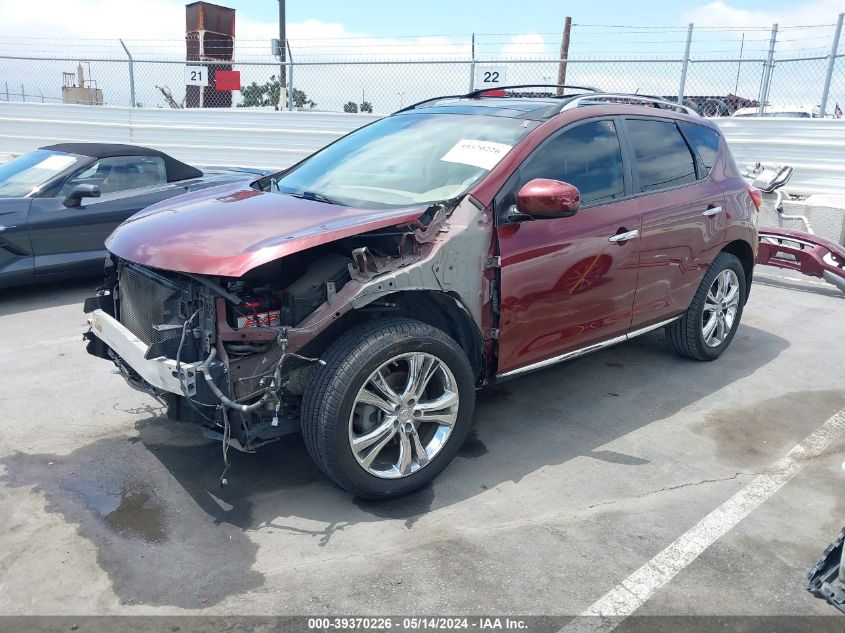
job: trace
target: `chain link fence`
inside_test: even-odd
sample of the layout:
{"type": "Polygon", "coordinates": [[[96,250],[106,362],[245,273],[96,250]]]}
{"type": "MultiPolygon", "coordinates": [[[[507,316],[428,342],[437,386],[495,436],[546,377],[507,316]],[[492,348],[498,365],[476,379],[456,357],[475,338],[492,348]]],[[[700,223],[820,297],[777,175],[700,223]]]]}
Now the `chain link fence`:
{"type": "Polygon", "coordinates": [[[568,59],[562,60],[558,34],[544,33],[394,38],[349,38],[289,41],[290,55],[284,64],[269,54],[269,41],[237,41],[232,61],[185,61],[185,42],[101,40],[57,43],[40,41],[31,42],[0,35],[0,100],[138,107],[186,107],[187,67],[208,66],[213,94],[217,69],[239,71],[239,88],[220,98],[214,106],[276,108],[335,112],[370,111],[386,113],[434,96],[463,94],[476,87],[495,87],[482,81],[486,73],[498,76],[500,85],[529,84],[556,84],[562,73],[567,84],[593,86],[604,91],[647,94],[685,103],[707,116],[728,116],[740,108],[753,108],[759,112],[794,109],[831,116],[845,101],[845,46],[839,42],[841,15],[838,24],[791,27],[632,27],[573,25],[568,59]],[[279,77],[285,77],[285,90],[279,91],[279,77]]]}

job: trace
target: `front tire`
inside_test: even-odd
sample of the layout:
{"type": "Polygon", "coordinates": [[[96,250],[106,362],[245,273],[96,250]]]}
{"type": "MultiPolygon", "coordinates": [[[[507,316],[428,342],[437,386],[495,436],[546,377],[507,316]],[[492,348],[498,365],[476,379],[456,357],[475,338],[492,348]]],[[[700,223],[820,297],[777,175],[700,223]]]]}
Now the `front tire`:
{"type": "Polygon", "coordinates": [[[721,252],[716,257],[707,271],[689,307],[682,317],[666,327],[667,337],[677,353],[696,360],[711,361],[719,357],[730,344],[735,334],[740,322],[747,293],[745,272],[739,259],[731,253],[721,252]]]}
{"type": "Polygon", "coordinates": [[[468,434],[474,411],[474,379],[470,363],[460,346],[441,330],[412,319],[390,318],[362,324],[347,331],[330,346],[323,357],[326,363],[316,370],[303,398],[302,411],[303,436],[309,453],[323,472],[339,485],[357,496],[374,499],[403,495],[424,486],[440,473],[454,457],[468,434]]]}

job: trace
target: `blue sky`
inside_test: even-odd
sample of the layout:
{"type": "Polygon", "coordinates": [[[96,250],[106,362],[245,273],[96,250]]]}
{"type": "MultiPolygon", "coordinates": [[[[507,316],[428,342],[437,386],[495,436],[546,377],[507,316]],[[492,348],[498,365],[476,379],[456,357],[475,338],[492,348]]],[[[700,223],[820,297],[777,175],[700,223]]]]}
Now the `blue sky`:
{"type": "MultiPolygon", "coordinates": [[[[410,34],[450,34],[476,31],[488,33],[554,30],[554,26],[561,26],[567,12],[577,22],[594,24],[671,25],[686,24],[685,14],[708,3],[700,0],[675,0],[671,2],[633,2],[629,0],[604,0],[600,2],[567,2],[560,0],[533,0],[517,3],[512,0],[428,0],[424,2],[386,2],[374,0],[286,0],[287,14],[289,22],[300,22],[310,19],[343,23],[348,30],[380,36],[410,34]]],[[[227,2],[254,22],[271,20],[278,8],[274,0],[239,0],[227,2]]],[[[801,4],[792,0],[741,0],[729,4],[741,9],[771,13],[801,4]]]]}
{"type": "MultiPolygon", "coordinates": [[[[784,25],[831,24],[845,8],[844,0],[675,0],[671,2],[612,0],[577,2],[558,0],[432,0],[408,2],[373,0],[287,0],[288,37],[292,39],[328,39],[351,36],[390,37],[416,35],[460,35],[453,43],[464,43],[471,33],[501,34],[560,33],[565,15],[569,14],[577,26],[602,24],[657,27],[681,27],[692,21],[699,27],[769,27],[774,21],[784,25]]],[[[0,0],[0,43],[10,38],[38,40],[48,38],[55,47],[66,39],[90,38],[103,39],[184,39],[184,0],[0,0]]],[[[277,32],[278,5],[276,0],[218,0],[237,10],[237,40],[266,41],[277,32]]],[[[596,44],[613,44],[612,37],[596,44]]]]}

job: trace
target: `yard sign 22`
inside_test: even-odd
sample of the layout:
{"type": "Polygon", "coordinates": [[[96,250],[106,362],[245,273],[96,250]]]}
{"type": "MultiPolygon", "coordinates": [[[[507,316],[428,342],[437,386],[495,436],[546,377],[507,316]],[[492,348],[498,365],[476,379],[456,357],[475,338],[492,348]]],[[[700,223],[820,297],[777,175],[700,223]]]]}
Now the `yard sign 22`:
{"type": "Polygon", "coordinates": [[[480,65],[476,67],[475,88],[480,89],[495,88],[506,85],[506,76],[507,66],[500,66],[480,65]]]}

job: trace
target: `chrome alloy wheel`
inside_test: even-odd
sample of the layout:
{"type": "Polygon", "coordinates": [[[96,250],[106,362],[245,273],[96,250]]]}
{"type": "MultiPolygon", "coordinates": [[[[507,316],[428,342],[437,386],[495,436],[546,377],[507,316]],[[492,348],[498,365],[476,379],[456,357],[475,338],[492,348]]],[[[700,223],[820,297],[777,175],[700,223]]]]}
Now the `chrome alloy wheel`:
{"type": "Polygon", "coordinates": [[[349,418],[349,441],[352,452],[359,465],[370,474],[381,478],[394,479],[408,476],[425,467],[442,449],[451,435],[457,419],[459,404],[457,382],[451,370],[435,356],[420,351],[398,355],[386,362],[373,372],[358,392],[349,418]]]}
{"type": "Polygon", "coordinates": [[[706,296],[702,320],[702,333],[705,344],[711,347],[717,347],[724,341],[731,331],[737,314],[740,298],[740,284],[736,273],[730,269],[724,269],[715,279],[706,296]]]}

